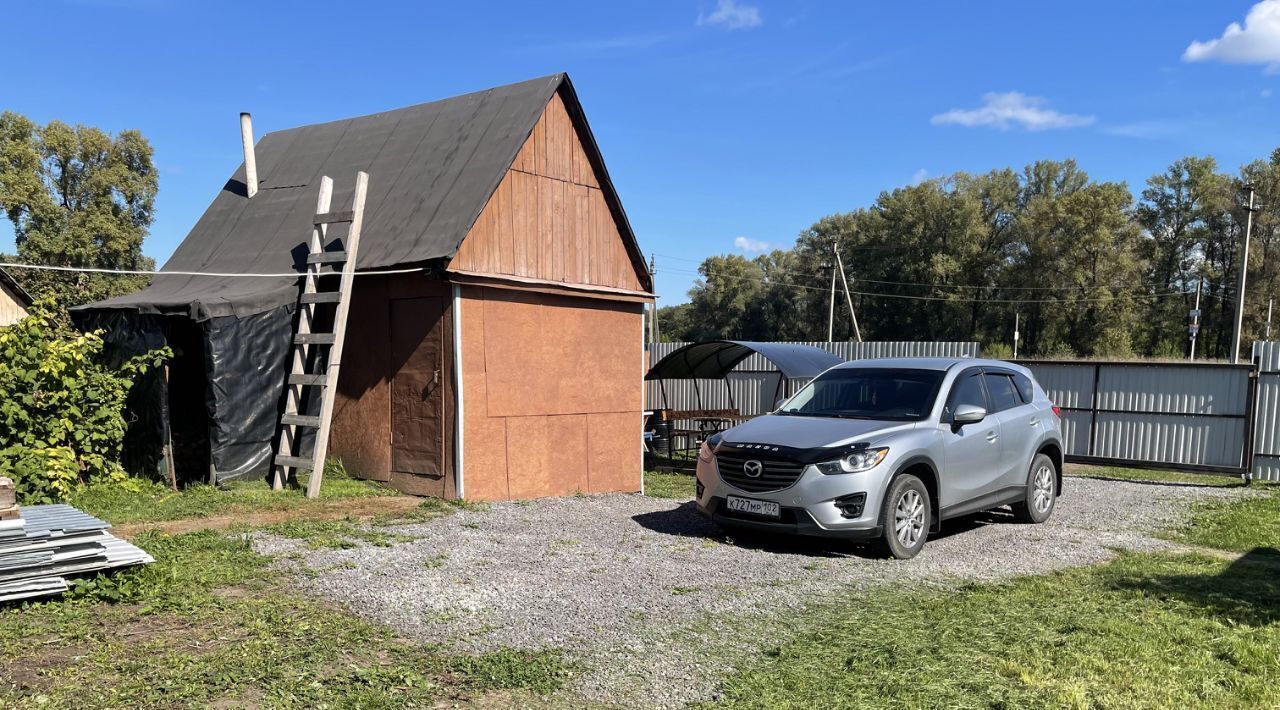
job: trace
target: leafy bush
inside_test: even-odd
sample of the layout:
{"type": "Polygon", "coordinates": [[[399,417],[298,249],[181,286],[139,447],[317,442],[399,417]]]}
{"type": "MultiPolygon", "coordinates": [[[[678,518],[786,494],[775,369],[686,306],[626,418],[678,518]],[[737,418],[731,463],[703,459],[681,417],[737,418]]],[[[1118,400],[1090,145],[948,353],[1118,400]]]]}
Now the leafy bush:
{"type": "Polygon", "coordinates": [[[123,480],[126,476],[119,459],[127,423],[124,412],[126,395],[136,378],[173,356],[167,346],[133,358],[116,367],[109,367],[103,356],[104,343],[99,332],[79,333],[55,312],[48,301],[34,305],[30,315],[0,333],[0,474],[15,479],[20,501],[27,504],[63,501],[78,485],[93,480],[123,480]]]}

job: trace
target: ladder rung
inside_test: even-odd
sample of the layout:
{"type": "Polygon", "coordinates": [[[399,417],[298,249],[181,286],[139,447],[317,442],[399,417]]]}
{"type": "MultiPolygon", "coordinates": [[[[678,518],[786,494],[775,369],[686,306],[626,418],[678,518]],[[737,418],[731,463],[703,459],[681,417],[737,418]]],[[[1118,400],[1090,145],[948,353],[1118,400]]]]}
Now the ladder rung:
{"type": "Polygon", "coordinates": [[[307,426],[305,427],[319,428],[320,424],[320,417],[296,414],[284,414],[281,418],[281,424],[286,425],[307,426]]]}
{"type": "Polygon", "coordinates": [[[352,222],[354,218],[354,210],[346,211],[333,211],[326,213],[316,214],[313,219],[313,224],[328,224],[348,222],[352,222]]]}
{"type": "Polygon", "coordinates": [[[325,386],[327,383],[327,375],[321,374],[290,374],[288,377],[288,383],[293,385],[316,386],[325,386]]]}
{"type": "Polygon", "coordinates": [[[334,344],[335,338],[335,334],[331,333],[297,333],[294,337],[294,341],[295,345],[315,344],[316,345],[330,345],[334,344]]]}
{"type": "Polygon", "coordinates": [[[329,303],[336,303],[341,301],[342,295],[340,292],[317,292],[313,293],[305,293],[301,295],[300,302],[304,304],[329,303]]]}
{"type": "Polygon", "coordinates": [[[308,254],[307,261],[308,264],[340,263],[347,261],[347,251],[335,251],[333,252],[321,252],[308,254]]]}
{"type": "Polygon", "coordinates": [[[313,460],[309,458],[297,457],[282,455],[277,455],[274,460],[276,465],[290,467],[297,469],[312,470],[314,464],[313,460]]]}

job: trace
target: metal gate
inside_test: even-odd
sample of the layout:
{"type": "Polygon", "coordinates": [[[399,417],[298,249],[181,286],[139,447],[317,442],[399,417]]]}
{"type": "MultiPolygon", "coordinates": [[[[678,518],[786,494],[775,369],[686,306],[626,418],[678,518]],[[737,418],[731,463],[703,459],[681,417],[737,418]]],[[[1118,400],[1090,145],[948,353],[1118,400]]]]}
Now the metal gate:
{"type": "Polygon", "coordinates": [[[1259,342],[1253,344],[1253,361],[1258,368],[1257,403],[1254,433],[1254,458],[1252,471],[1256,479],[1280,482],[1280,342],[1259,342]]]}
{"type": "Polygon", "coordinates": [[[1248,473],[1252,466],[1258,379],[1254,364],[1105,362],[1101,361],[1021,361],[1036,377],[1053,402],[1060,407],[1068,462],[1232,474],[1248,473]]]}

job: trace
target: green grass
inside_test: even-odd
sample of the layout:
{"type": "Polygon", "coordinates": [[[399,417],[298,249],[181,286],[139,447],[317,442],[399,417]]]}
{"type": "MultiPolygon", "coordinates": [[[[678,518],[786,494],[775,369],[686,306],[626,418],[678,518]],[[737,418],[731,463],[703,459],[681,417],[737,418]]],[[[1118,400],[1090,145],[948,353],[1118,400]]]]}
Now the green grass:
{"type": "Polygon", "coordinates": [[[156,557],[156,564],[85,581],[75,593],[61,600],[0,608],[0,707],[181,707],[225,703],[274,707],[412,707],[445,704],[492,691],[548,692],[559,688],[574,671],[556,651],[529,653],[506,650],[479,656],[456,655],[401,640],[385,629],[303,596],[283,585],[278,573],[240,537],[206,531],[173,536],[147,532],[135,540],[156,557]]]}
{"type": "Polygon", "coordinates": [[[650,471],[644,474],[644,492],[647,497],[685,499],[692,500],[695,493],[695,476],[691,474],[654,472],[650,471]]]}
{"type": "Polygon", "coordinates": [[[727,680],[722,703],[737,707],[1276,707],[1280,700],[1280,556],[1259,553],[1234,562],[1199,556],[1125,555],[1105,566],[1017,580],[1008,584],[971,585],[954,592],[867,592],[804,614],[798,635],[769,650],[764,660],[727,680]]]}
{"type": "Polygon", "coordinates": [[[290,520],[264,527],[263,531],[293,539],[306,540],[310,548],[350,549],[358,546],[359,542],[381,547],[386,547],[398,542],[402,542],[414,539],[412,537],[360,526],[353,520],[290,520]]]}
{"type": "Polygon", "coordinates": [[[1145,482],[1154,482],[1222,487],[1241,486],[1242,482],[1240,475],[1201,474],[1170,471],[1100,466],[1089,466],[1069,463],[1066,468],[1066,474],[1072,476],[1145,482]]]}
{"type": "Polygon", "coordinates": [[[164,485],[132,479],[127,486],[112,484],[91,485],[78,490],[68,502],[79,509],[115,523],[156,522],[240,513],[296,510],[316,507],[329,500],[375,496],[400,495],[396,491],[374,482],[350,478],[338,462],[331,460],[327,466],[320,497],[316,500],[306,498],[304,489],[287,488],[276,492],[263,481],[233,482],[222,489],[204,485],[193,486],[176,492],[164,485]]]}
{"type": "Polygon", "coordinates": [[[1280,554],[1280,487],[1266,486],[1261,494],[1236,500],[1208,502],[1195,506],[1190,522],[1175,534],[1174,538],[1188,543],[1237,552],[1247,552],[1257,549],[1271,548],[1280,554]]]}
{"type": "Polygon", "coordinates": [[[721,703],[732,707],[1068,707],[1072,708],[1189,707],[1280,707],[1280,542],[1280,488],[1266,487],[1264,494],[1199,505],[1186,527],[1169,533],[1177,539],[1244,555],[1125,553],[1109,564],[996,584],[970,584],[955,590],[867,590],[835,602],[815,606],[795,618],[795,635],[789,633],[759,661],[726,679],[721,703]]]}

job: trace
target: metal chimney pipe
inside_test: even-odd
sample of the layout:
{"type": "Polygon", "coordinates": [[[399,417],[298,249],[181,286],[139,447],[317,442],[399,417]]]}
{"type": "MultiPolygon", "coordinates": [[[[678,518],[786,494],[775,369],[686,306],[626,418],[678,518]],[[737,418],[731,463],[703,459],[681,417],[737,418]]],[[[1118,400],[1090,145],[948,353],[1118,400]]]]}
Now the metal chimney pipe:
{"type": "Polygon", "coordinates": [[[246,193],[248,198],[252,198],[258,190],[258,183],[252,126],[250,113],[242,112],[240,116],[242,142],[244,157],[246,193]]]}

